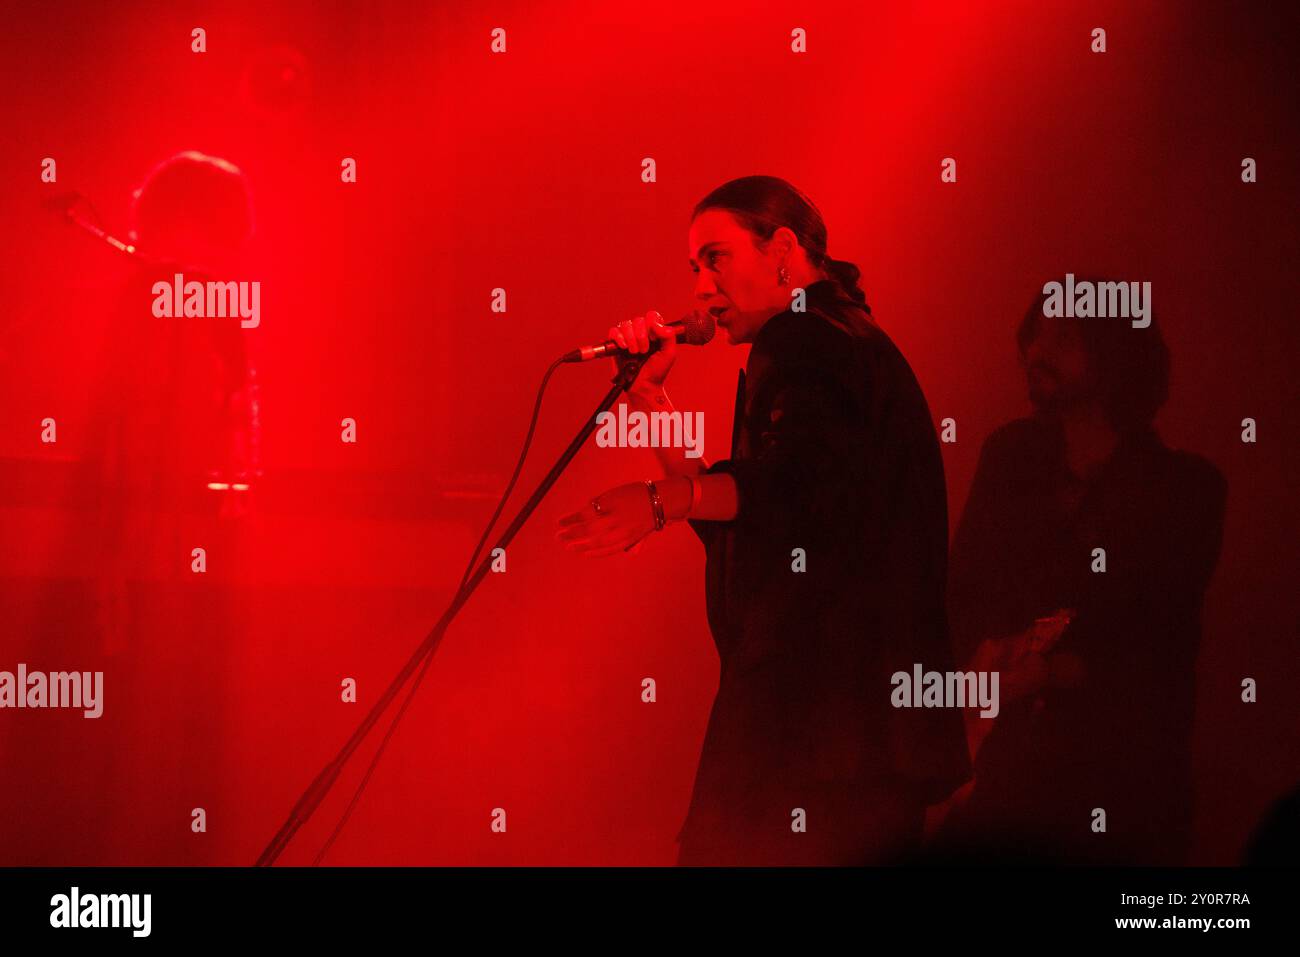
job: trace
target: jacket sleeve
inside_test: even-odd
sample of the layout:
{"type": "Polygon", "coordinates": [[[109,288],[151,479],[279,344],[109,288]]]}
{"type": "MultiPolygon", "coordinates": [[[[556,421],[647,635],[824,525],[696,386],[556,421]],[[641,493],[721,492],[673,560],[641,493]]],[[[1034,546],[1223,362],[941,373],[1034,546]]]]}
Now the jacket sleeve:
{"type": "MultiPolygon", "coordinates": [[[[687,523],[701,541],[707,551],[727,524],[723,522],[692,519],[688,519],[687,523]]],[[[730,472],[730,460],[719,460],[701,473],[702,475],[715,474],[722,472],[730,472]]]]}
{"type": "Polygon", "coordinates": [[[1151,533],[1159,544],[1148,563],[1133,569],[1107,592],[1099,610],[1119,625],[1120,634],[1130,638],[1121,645],[1081,650],[1093,692],[1101,699],[1134,704],[1149,702],[1151,716],[1162,711],[1158,694],[1152,701],[1152,690],[1163,687],[1173,671],[1193,668],[1197,648],[1192,643],[1198,633],[1202,602],[1221,552],[1227,491],[1226,481],[1217,469],[1207,464],[1190,472],[1176,494],[1170,495],[1168,512],[1151,533]]]}
{"type": "Polygon", "coordinates": [[[783,527],[811,534],[813,538],[849,526],[865,493],[863,463],[867,440],[861,403],[848,386],[822,368],[776,367],[766,377],[754,402],[750,429],[760,430],[753,457],[722,460],[713,464],[708,472],[731,474],[737,486],[738,510],[734,522],[743,527],[773,529],[783,527]]]}

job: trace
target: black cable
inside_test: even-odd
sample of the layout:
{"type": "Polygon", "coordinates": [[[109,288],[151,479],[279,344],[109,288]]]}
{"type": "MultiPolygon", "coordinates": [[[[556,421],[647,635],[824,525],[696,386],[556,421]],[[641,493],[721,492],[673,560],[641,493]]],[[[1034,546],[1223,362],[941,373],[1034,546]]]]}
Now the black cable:
{"type": "Polygon", "coordinates": [[[433,654],[428,654],[407,695],[393,719],[349,804],[336,827],[313,861],[312,866],[319,866],[327,853],[341,833],[359,802],[363,792],[377,766],[386,747],[396,730],[397,726],[414,697],[433,660],[433,654]]]}
{"type": "MultiPolygon", "coordinates": [[[[400,721],[408,708],[433,661],[433,654],[429,653],[401,705],[395,715],[350,802],[335,828],[313,861],[312,866],[319,866],[326,854],[333,845],[348,822],[400,721]]],[[[551,375],[565,360],[557,358],[547,370],[540,384],[526,436],[516,466],[496,509],[473,552],[468,566],[458,588],[458,593],[465,587],[475,567],[478,555],[500,516],[521,473],[535,430],[544,394],[551,375]]]]}
{"type": "Polygon", "coordinates": [[[538,418],[543,396],[550,377],[556,369],[564,362],[563,358],[555,360],[545,374],[540,385],[528,429],[520,455],[512,475],[493,515],[474,550],[461,581],[459,587],[464,588],[476,564],[478,554],[489,537],[492,530],[500,516],[517,481],[530,446],[538,418]]]}

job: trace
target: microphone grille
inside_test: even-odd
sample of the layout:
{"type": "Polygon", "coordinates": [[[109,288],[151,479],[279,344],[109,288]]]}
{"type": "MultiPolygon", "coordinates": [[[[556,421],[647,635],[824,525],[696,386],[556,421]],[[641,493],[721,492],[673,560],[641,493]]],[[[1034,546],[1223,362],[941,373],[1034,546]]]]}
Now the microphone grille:
{"type": "Polygon", "coordinates": [[[679,338],[679,344],[697,346],[706,344],[715,336],[716,324],[714,317],[706,311],[696,311],[683,318],[682,322],[683,330],[679,338]]]}

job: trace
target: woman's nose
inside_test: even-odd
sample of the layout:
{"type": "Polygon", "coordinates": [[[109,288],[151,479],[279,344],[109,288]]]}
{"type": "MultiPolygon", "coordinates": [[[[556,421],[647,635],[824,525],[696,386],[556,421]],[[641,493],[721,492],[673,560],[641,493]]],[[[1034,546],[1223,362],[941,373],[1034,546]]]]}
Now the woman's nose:
{"type": "Polygon", "coordinates": [[[716,286],[711,277],[706,272],[701,271],[698,276],[695,288],[695,296],[703,300],[710,298],[716,294],[716,286]]]}

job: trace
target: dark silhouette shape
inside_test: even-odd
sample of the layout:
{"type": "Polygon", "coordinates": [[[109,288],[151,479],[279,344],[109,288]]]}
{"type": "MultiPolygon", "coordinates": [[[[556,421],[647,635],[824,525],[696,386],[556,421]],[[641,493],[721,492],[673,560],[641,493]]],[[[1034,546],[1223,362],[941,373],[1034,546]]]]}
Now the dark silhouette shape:
{"type": "Polygon", "coordinates": [[[1185,860],[1192,822],[1190,740],[1194,702],[1194,667],[1201,634],[1201,604],[1221,547],[1227,483],[1219,470],[1201,456],[1166,448],[1150,423],[1167,394],[1168,355],[1156,324],[1136,329],[1124,318],[1044,318],[1039,296],[1017,334],[1035,414],[1000,427],[984,443],[969,499],[954,539],[948,606],[958,655],[963,662],[1063,607],[1077,612],[1057,644],[1045,654],[1028,656],[1001,682],[1029,681],[1030,691],[1003,704],[992,731],[976,757],[974,791],[946,820],[942,840],[954,847],[975,843],[1034,846],[1079,862],[1170,865],[1185,860]],[[1105,811],[1105,833],[1093,831],[1095,809],[1105,811]],[[1097,548],[1104,549],[1105,572],[1097,571],[1097,548]]]}

